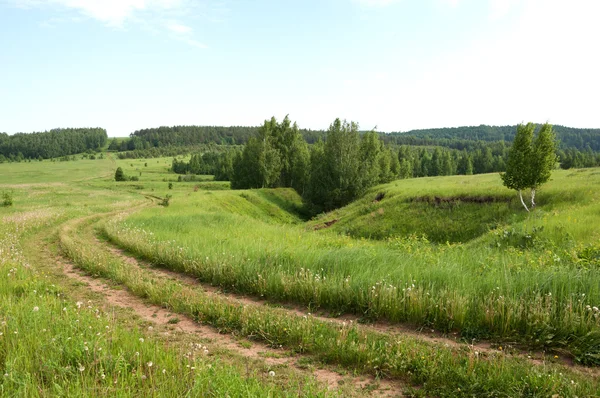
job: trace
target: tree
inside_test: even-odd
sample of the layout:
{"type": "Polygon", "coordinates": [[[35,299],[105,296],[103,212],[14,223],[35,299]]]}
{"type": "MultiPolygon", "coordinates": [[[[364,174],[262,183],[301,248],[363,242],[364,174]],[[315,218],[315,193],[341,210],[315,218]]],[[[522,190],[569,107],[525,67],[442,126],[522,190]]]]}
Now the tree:
{"type": "Polygon", "coordinates": [[[534,134],[536,127],[532,122],[525,125],[518,125],[517,130],[513,144],[509,151],[506,166],[506,172],[500,175],[506,188],[517,190],[522,204],[529,213],[529,210],[523,198],[522,191],[525,189],[531,189],[531,206],[535,208],[535,193],[537,188],[549,179],[556,160],[556,141],[552,126],[546,123],[541,128],[537,136],[534,141],[534,134]]]}
{"type": "Polygon", "coordinates": [[[126,181],[127,179],[121,167],[119,167],[116,169],[115,176],[115,181],[126,181]]]}

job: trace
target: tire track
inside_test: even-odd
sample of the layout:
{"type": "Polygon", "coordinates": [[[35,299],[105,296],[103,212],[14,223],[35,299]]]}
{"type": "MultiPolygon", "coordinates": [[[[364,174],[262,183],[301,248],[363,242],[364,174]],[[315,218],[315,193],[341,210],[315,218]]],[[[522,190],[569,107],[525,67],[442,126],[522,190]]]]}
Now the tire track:
{"type": "MultiPolygon", "coordinates": [[[[246,344],[240,344],[240,340],[231,334],[221,334],[213,327],[199,323],[185,315],[177,313],[178,322],[174,325],[171,320],[174,314],[163,307],[147,303],[126,289],[116,289],[96,278],[87,275],[79,270],[76,265],[65,259],[60,257],[55,260],[61,267],[66,276],[86,285],[91,291],[101,294],[109,305],[131,310],[142,319],[150,323],[164,327],[175,326],[180,332],[211,340],[209,352],[223,348],[241,358],[248,358],[254,361],[262,362],[268,367],[288,367],[297,372],[306,373],[306,367],[298,363],[300,359],[310,358],[310,356],[300,354],[290,355],[284,350],[276,349],[254,341],[246,344]]],[[[400,382],[387,380],[377,380],[371,376],[351,377],[342,375],[325,367],[310,371],[316,380],[327,387],[330,391],[361,396],[388,397],[401,397],[403,386],[400,382]]],[[[92,243],[101,246],[103,250],[107,250],[131,266],[139,267],[149,271],[160,277],[176,278],[190,287],[198,287],[196,281],[192,278],[148,267],[138,263],[135,259],[121,253],[118,249],[103,245],[101,241],[96,238],[92,243]]],[[[68,231],[76,224],[98,217],[98,214],[76,220],[64,225],[62,231],[68,231]]],[[[231,298],[232,304],[247,305],[251,302],[238,302],[231,298]]],[[[113,212],[103,216],[121,214],[124,212],[113,212]]],[[[208,294],[217,294],[216,292],[204,291],[208,294]]]]}

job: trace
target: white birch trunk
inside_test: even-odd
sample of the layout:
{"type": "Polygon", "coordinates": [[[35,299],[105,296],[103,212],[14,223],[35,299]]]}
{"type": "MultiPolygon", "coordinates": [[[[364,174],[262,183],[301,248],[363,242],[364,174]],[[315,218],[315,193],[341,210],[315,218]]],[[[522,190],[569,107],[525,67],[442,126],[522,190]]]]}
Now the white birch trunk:
{"type": "Polygon", "coordinates": [[[531,191],[531,201],[532,207],[533,209],[536,205],[534,200],[535,198],[535,192],[536,194],[535,188],[532,188],[531,191]]]}
{"type": "Polygon", "coordinates": [[[525,203],[522,195],[522,191],[520,190],[518,190],[519,196],[522,204],[529,213],[529,209],[525,203]]]}

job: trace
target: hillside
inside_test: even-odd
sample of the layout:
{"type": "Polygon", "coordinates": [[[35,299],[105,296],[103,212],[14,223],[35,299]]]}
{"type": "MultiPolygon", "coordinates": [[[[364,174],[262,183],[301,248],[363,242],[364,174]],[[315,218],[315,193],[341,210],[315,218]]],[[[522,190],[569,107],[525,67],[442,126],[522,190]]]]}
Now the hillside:
{"type": "MultiPolygon", "coordinates": [[[[517,126],[495,126],[481,125],[479,126],[466,126],[450,128],[437,128],[413,130],[405,132],[393,132],[385,135],[387,141],[405,145],[438,145],[461,149],[467,147],[475,142],[482,141],[489,142],[500,141],[513,142],[517,126]]],[[[594,151],[600,151],[600,128],[575,128],[558,125],[553,125],[562,149],[574,148],[580,150],[590,148],[594,151]]]]}

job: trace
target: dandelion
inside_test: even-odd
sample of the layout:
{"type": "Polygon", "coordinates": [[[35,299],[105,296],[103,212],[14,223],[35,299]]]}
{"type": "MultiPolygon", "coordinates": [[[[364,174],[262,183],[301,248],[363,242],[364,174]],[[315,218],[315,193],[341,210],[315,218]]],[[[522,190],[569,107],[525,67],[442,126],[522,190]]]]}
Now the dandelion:
{"type": "Polygon", "coordinates": [[[86,369],[85,368],[83,365],[79,364],[78,370],[81,372],[82,372],[86,369]]]}
{"type": "Polygon", "coordinates": [[[35,312],[39,311],[39,307],[37,306],[36,305],[33,309],[34,313],[35,312]]]}
{"type": "Polygon", "coordinates": [[[101,379],[103,379],[104,380],[106,376],[105,375],[103,372],[101,375],[101,379]]]}
{"type": "Polygon", "coordinates": [[[144,338],[140,337],[139,340],[142,344],[144,342],[144,338]]]}
{"type": "Polygon", "coordinates": [[[274,371],[270,371],[269,374],[270,377],[274,377],[275,376],[275,372],[274,371]]]}
{"type": "Polygon", "coordinates": [[[210,352],[206,349],[204,349],[203,353],[206,355],[210,354],[208,353],[210,352]]]}
{"type": "Polygon", "coordinates": [[[163,369],[162,372],[162,374],[166,374],[166,369],[163,369]]]}
{"type": "Polygon", "coordinates": [[[151,361],[150,360],[147,364],[148,367],[152,367],[153,366],[153,362],[151,361]]]}
{"type": "Polygon", "coordinates": [[[139,352],[135,352],[135,356],[139,356],[141,354],[139,352]]]}

